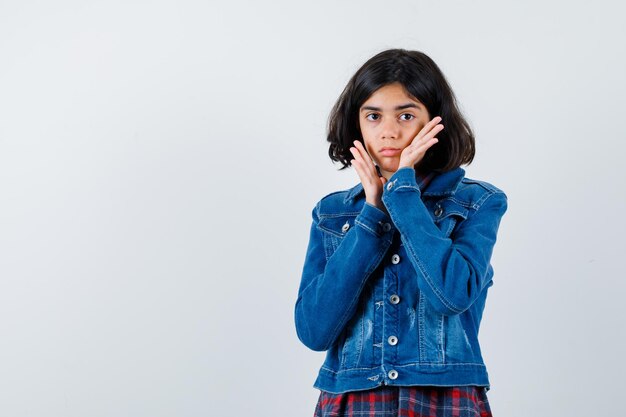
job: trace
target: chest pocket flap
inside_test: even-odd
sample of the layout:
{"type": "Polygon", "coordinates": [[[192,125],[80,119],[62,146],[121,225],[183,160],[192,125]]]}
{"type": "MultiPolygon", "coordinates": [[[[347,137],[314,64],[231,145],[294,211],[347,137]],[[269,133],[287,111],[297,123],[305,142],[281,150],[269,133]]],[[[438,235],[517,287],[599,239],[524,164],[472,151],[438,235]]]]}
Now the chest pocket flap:
{"type": "Polygon", "coordinates": [[[462,204],[450,198],[438,201],[437,201],[431,209],[431,215],[433,220],[444,234],[447,238],[452,234],[456,226],[468,217],[469,209],[462,204]]]}
{"type": "Polygon", "coordinates": [[[357,214],[340,214],[338,215],[326,215],[320,218],[318,224],[318,228],[323,231],[329,233],[334,236],[338,238],[344,237],[347,232],[354,227],[357,214]]]}

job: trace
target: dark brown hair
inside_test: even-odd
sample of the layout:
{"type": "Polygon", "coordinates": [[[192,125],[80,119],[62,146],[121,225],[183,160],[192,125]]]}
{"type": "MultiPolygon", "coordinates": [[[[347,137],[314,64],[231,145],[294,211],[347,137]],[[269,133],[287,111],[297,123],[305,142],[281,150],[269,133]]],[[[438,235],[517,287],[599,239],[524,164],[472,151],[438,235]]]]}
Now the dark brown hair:
{"type": "Polygon", "coordinates": [[[471,164],[475,154],[475,139],[472,130],[458,108],[455,96],[444,75],[432,59],[422,52],[402,49],[390,49],[381,52],[369,59],[351,78],[332,109],[328,121],[327,140],[330,144],[329,153],[331,160],[342,163],[341,171],[350,166],[350,159],[354,158],[349,149],[355,140],[364,141],[359,126],[358,112],[361,106],[375,91],[386,85],[397,82],[403,85],[408,94],[425,105],[431,118],[440,115],[445,128],[437,134],[438,142],[429,148],[423,158],[414,168],[421,172],[445,172],[465,164],[471,164]]]}

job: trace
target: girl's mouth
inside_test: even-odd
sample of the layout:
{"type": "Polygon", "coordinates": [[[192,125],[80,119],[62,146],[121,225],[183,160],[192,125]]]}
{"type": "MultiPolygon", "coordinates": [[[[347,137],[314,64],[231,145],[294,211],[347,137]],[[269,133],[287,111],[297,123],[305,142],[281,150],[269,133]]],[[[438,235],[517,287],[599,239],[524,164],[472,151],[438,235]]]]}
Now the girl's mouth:
{"type": "Polygon", "coordinates": [[[380,154],[384,156],[394,156],[401,153],[401,149],[394,149],[388,148],[380,151],[380,154]]]}

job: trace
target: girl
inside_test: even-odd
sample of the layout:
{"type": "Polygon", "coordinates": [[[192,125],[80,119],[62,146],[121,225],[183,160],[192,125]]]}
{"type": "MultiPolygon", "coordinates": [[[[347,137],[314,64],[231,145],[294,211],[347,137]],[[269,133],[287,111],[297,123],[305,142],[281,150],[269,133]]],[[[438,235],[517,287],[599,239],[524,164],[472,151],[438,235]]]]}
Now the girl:
{"type": "Polygon", "coordinates": [[[486,393],[491,388],[477,337],[489,286],[493,285],[493,269],[490,263],[500,221],[508,206],[506,193],[488,182],[467,178],[461,165],[472,163],[475,151],[474,134],[457,107],[454,95],[439,67],[423,52],[394,49],[381,52],[366,62],[350,80],[332,110],[328,129],[329,155],[332,160],[355,168],[361,181],[350,189],[333,192],[320,199],[312,210],[312,223],[295,310],[296,335],[309,349],[328,352],[313,386],[321,390],[314,416],[492,416],[486,393]]]}

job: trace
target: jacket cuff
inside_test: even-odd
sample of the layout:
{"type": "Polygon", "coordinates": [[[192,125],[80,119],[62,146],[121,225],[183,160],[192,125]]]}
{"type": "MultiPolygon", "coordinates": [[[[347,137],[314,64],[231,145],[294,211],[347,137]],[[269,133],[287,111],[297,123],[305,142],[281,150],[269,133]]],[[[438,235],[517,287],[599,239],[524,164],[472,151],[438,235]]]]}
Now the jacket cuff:
{"type": "Polygon", "coordinates": [[[365,202],[361,211],[355,219],[355,224],[360,226],[379,238],[387,235],[391,235],[394,228],[390,216],[382,210],[375,206],[367,202],[365,202]]]}
{"type": "Polygon", "coordinates": [[[392,175],[384,186],[383,193],[387,193],[392,192],[395,190],[404,189],[410,189],[421,193],[416,178],[416,172],[414,168],[410,167],[404,167],[399,169],[392,175]]]}

